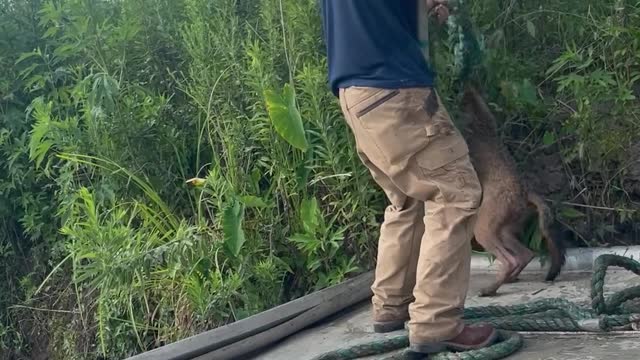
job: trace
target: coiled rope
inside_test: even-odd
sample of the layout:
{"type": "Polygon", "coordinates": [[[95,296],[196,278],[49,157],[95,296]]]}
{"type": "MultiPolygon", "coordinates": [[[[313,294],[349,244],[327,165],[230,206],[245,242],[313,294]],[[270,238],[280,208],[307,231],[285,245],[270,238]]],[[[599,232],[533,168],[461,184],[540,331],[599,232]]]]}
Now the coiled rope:
{"type": "MultiPolygon", "coordinates": [[[[523,346],[523,337],[516,331],[573,332],[606,332],[614,330],[638,330],[640,323],[640,304],[631,300],[640,300],[640,285],[614,293],[607,300],[604,295],[604,288],[606,273],[609,267],[614,266],[621,267],[640,276],[640,262],[624,256],[606,254],[600,256],[595,260],[591,283],[591,307],[582,307],[563,298],[549,298],[518,305],[472,307],[465,309],[463,318],[468,323],[489,323],[499,329],[499,341],[493,345],[482,349],[463,352],[443,352],[428,357],[435,360],[491,360],[502,359],[518,351],[523,346]]],[[[318,355],[312,360],[345,360],[356,359],[367,356],[378,355],[406,348],[410,345],[407,334],[394,337],[368,342],[318,355]]],[[[398,360],[423,359],[424,355],[416,354],[406,349],[397,354],[386,356],[383,360],[398,360]]]]}

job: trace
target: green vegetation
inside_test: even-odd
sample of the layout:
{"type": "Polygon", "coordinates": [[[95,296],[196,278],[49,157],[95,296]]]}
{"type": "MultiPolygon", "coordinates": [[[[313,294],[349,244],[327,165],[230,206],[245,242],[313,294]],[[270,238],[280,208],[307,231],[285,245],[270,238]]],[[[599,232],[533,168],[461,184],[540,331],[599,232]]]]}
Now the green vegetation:
{"type": "MultiPolygon", "coordinates": [[[[0,0],[0,185],[0,346],[0,355],[8,359],[118,359],[240,319],[370,268],[375,258],[377,229],[386,201],[358,159],[338,105],[327,86],[324,48],[315,0],[0,0]]],[[[482,81],[500,119],[504,140],[537,186],[555,202],[557,214],[580,246],[634,241],[635,201],[640,194],[639,136],[640,132],[640,4],[636,1],[539,1],[492,0],[469,4],[484,49],[487,78],[482,81]]],[[[456,94],[452,92],[453,50],[444,29],[437,31],[434,62],[440,74],[440,90],[454,115],[456,94]]],[[[533,249],[540,247],[538,234],[527,237],[533,249]]]]}

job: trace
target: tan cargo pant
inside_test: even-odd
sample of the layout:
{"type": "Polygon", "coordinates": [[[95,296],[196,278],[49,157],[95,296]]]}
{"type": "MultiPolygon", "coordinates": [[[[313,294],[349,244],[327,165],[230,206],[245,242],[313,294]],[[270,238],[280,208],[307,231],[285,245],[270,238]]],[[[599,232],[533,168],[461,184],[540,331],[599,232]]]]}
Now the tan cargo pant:
{"type": "Polygon", "coordinates": [[[386,209],[379,240],[378,255],[372,299],[374,320],[383,321],[406,319],[410,316],[409,329],[411,341],[420,342],[444,341],[457,336],[463,329],[462,314],[469,281],[472,230],[482,193],[481,186],[469,158],[467,144],[453,123],[435,91],[429,88],[389,89],[351,87],[340,91],[340,99],[342,110],[355,138],[358,154],[391,203],[386,209]]]}

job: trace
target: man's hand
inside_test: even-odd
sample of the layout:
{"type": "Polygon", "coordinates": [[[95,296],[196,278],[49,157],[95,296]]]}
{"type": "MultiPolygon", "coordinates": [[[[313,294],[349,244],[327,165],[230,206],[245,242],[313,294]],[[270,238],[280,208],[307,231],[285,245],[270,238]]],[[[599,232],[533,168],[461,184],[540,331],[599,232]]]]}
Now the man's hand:
{"type": "Polygon", "coordinates": [[[427,13],[430,15],[435,14],[436,17],[440,25],[441,25],[447,21],[449,14],[448,4],[449,0],[426,0],[427,13]]]}

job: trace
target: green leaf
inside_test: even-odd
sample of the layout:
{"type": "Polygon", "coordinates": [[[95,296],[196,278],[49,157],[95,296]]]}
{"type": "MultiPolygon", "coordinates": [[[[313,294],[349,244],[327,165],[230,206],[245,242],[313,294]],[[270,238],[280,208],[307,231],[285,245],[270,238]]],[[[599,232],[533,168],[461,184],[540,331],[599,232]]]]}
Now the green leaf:
{"type": "Polygon", "coordinates": [[[310,174],[311,174],[311,168],[308,164],[312,163],[315,155],[315,152],[313,148],[309,147],[305,153],[305,159],[299,163],[295,170],[296,176],[297,187],[299,191],[303,190],[307,187],[310,174]]]}
{"type": "Polygon", "coordinates": [[[72,55],[76,47],[76,46],[71,44],[67,44],[59,47],[55,49],[53,53],[55,57],[60,59],[61,60],[65,59],[72,55]]]}
{"type": "Polygon", "coordinates": [[[534,220],[536,219],[533,219],[528,222],[526,227],[524,229],[523,238],[527,244],[530,244],[532,239],[535,228],[537,224],[534,220]]]}
{"type": "Polygon", "coordinates": [[[269,206],[264,202],[264,200],[263,199],[255,196],[248,195],[246,196],[241,197],[241,200],[244,205],[249,208],[265,208],[269,206]]]}
{"type": "Polygon", "coordinates": [[[576,218],[580,218],[585,216],[585,214],[575,209],[570,207],[566,207],[561,210],[560,213],[564,218],[571,218],[575,219],[576,218]]]}
{"type": "Polygon", "coordinates": [[[322,219],[322,215],[316,198],[312,198],[310,199],[303,199],[301,206],[301,219],[304,228],[307,233],[314,234],[320,228],[322,219]]]}
{"type": "Polygon", "coordinates": [[[55,26],[50,26],[43,35],[43,38],[47,39],[52,37],[58,33],[59,28],[55,26]]]}
{"type": "Polygon", "coordinates": [[[306,233],[302,234],[300,233],[296,233],[287,239],[295,244],[296,244],[297,248],[304,252],[306,255],[315,254],[322,249],[322,242],[318,239],[312,234],[306,233]]]}
{"type": "Polygon", "coordinates": [[[296,148],[303,151],[307,150],[308,146],[302,121],[301,116],[297,108],[294,90],[289,84],[285,84],[282,94],[279,94],[272,90],[266,90],[264,94],[266,100],[266,104],[269,115],[277,133],[286,141],[291,145],[296,148]]]}
{"type": "Polygon", "coordinates": [[[26,89],[30,89],[36,84],[40,87],[44,87],[46,81],[44,77],[43,76],[38,74],[31,77],[25,82],[24,87],[26,89]]]}
{"type": "Polygon", "coordinates": [[[35,162],[36,168],[40,168],[40,166],[49,151],[55,144],[52,140],[45,140],[38,143],[36,147],[31,149],[30,156],[35,162]]]}
{"type": "Polygon", "coordinates": [[[33,71],[40,66],[39,65],[38,63],[34,63],[19,72],[19,76],[20,78],[25,79],[29,76],[30,76],[33,71]]]}
{"type": "Polygon", "coordinates": [[[15,65],[17,65],[23,61],[32,57],[41,55],[39,51],[32,51],[34,52],[30,52],[24,53],[16,60],[15,65]]]}
{"type": "Polygon", "coordinates": [[[543,144],[546,146],[548,146],[552,144],[556,141],[555,135],[552,132],[546,131],[543,137],[543,144]]]}
{"type": "Polygon", "coordinates": [[[119,90],[119,84],[117,80],[105,73],[92,75],[94,81],[89,96],[89,100],[92,107],[100,108],[104,107],[108,111],[113,111],[115,107],[115,98],[117,97],[119,90]]]}
{"type": "Polygon", "coordinates": [[[236,257],[238,256],[246,240],[244,232],[242,228],[242,224],[244,213],[244,205],[234,198],[231,203],[224,211],[222,221],[222,225],[224,236],[224,246],[229,256],[236,257]]]}
{"type": "Polygon", "coordinates": [[[288,240],[297,244],[309,247],[308,243],[309,244],[314,243],[318,243],[318,241],[314,236],[310,234],[306,234],[296,233],[289,237],[288,240]]]}
{"type": "Polygon", "coordinates": [[[526,25],[528,33],[533,37],[535,38],[536,36],[536,30],[535,26],[532,21],[528,20],[527,21],[526,25]]]}
{"type": "Polygon", "coordinates": [[[542,234],[538,225],[538,220],[533,223],[535,226],[533,229],[532,237],[531,238],[530,245],[533,250],[539,253],[542,249],[542,234]]]}
{"type": "Polygon", "coordinates": [[[318,270],[321,267],[322,263],[322,259],[312,259],[314,260],[310,260],[308,265],[307,266],[308,270],[312,272],[314,272],[318,270]]]}
{"type": "Polygon", "coordinates": [[[55,145],[53,141],[48,138],[50,131],[52,104],[52,102],[46,103],[39,101],[34,101],[34,106],[33,117],[36,121],[31,130],[31,138],[29,142],[29,159],[36,161],[36,168],[38,168],[51,148],[55,145]]]}
{"type": "Polygon", "coordinates": [[[275,263],[281,267],[287,272],[291,274],[295,273],[294,272],[289,263],[281,258],[276,256],[272,256],[274,257],[272,258],[275,263]]]}
{"type": "Polygon", "coordinates": [[[536,87],[531,83],[529,79],[524,79],[522,83],[519,88],[519,95],[520,99],[530,104],[535,105],[537,102],[537,94],[536,87]]]}

